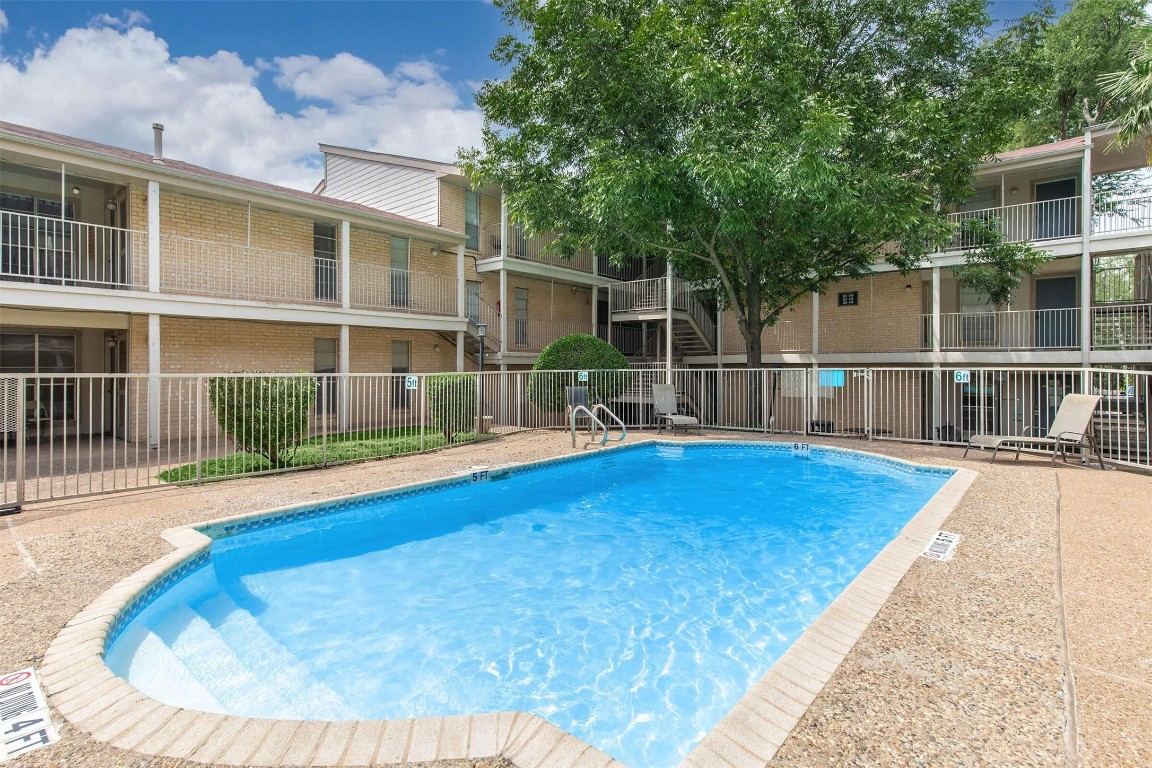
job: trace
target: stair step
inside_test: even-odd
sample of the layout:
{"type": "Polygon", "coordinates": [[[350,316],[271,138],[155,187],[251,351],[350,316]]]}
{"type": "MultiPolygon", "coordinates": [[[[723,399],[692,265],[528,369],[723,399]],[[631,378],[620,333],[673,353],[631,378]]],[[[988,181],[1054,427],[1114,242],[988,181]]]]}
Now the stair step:
{"type": "Polygon", "coordinates": [[[163,640],[140,622],[130,622],[109,651],[105,661],[111,669],[120,671],[132,685],[145,694],[159,701],[188,709],[209,712],[224,713],[225,709],[163,640]]]}
{"type": "Polygon", "coordinates": [[[339,694],[318,678],[308,665],[267,632],[251,613],[237,605],[227,593],[221,592],[194,606],[198,613],[205,618],[246,667],[268,686],[288,694],[293,703],[293,718],[331,720],[354,719],[358,716],[339,694]]]}
{"type": "Polygon", "coordinates": [[[231,713],[254,717],[282,718],[297,717],[295,704],[288,704],[294,695],[288,691],[288,700],[281,695],[281,691],[262,680],[244,663],[205,618],[188,606],[180,605],[155,620],[152,630],[171,650],[197,680],[231,713]]]}

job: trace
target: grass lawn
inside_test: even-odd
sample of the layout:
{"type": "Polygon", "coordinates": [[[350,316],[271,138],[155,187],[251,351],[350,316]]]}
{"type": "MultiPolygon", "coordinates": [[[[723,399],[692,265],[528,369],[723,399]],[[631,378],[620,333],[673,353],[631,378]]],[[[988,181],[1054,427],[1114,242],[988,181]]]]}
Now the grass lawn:
{"type": "MultiPolygon", "coordinates": [[[[326,438],[315,437],[302,441],[284,467],[305,467],[398,455],[443,447],[449,444],[443,434],[434,429],[415,427],[370,430],[332,435],[326,438]]],[[[237,453],[200,462],[200,479],[233,476],[269,470],[273,466],[262,456],[245,453],[237,453]]],[[[162,471],[157,478],[163,482],[181,482],[197,480],[196,463],[190,463],[162,471]]],[[[455,444],[477,439],[476,433],[462,433],[455,436],[455,444]]],[[[488,439],[494,435],[481,435],[479,439],[488,439]]]]}

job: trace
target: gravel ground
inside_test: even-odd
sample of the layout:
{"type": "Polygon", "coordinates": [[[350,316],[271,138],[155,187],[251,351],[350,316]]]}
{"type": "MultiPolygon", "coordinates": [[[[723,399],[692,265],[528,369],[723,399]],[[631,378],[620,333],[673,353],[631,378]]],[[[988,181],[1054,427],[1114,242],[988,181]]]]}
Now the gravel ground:
{"type": "MultiPolygon", "coordinates": [[[[945,526],[964,537],[952,562],[917,561],[777,754],[772,766],[1009,766],[1104,765],[1152,764],[1152,696],[1152,651],[1147,644],[1152,626],[1116,635],[1107,618],[1090,612],[1104,586],[1077,582],[1066,609],[1060,602],[1057,573],[1061,494],[1080,493],[1076,507],[1063,513],[1072,523],[1074,563],[1064,562],[1065,572],[1093,574],[1101,569],[1093,560],[1109,556],[1108,546],[1085,545],[1087,510],[1093,499],[1106,505],[1110,492],[1128,506],[1152,499],[1152,479],[1077,467],[1051,469],[1046,460],[962,461],[958,449],[830,439],[817,441],[936,464],[971,467],[981,474],[945,526]],[[1077,621],[1070,634],[1075,674],[1087,681],[1071,755],[1065,735],[1063,616],[1067,613],[1077,621]],[[1119,692],[1090,687],[1087,679],[1093,674],[1128,680],[1119,692]],[[1119,657],[1122,642],[1131,650],[1114,669],[1108,666],[1109,646],[1119,657]],[[1075,655],[1094,650],[1093,665],[1077,668],[1075,655]]],[[[566,434],[534,433],[433,453],[275,477],[248,478],[192,488],[164,488],[33,507],[0,523],[0,673],[38,663],[59,628],[112,584],[170,550],[158,533],[170,527],[221,516],[445,476],[478,464],[496,465],[571,453],[566,434]]],[[[150,767],[183,768],[197,763],[128,753],[92,740],[56,714],[62,741],[14,762],[18,766],[150,767]]],[[[1138,567],[1118,577],[1149,624],[1152,612],[1138,580],[1149,574],[1138,567]]],[[[439,768],[510,768],[507,760],[438,763],[439,768]]],[[[1124,516],[1124,525],[1144,525],[1143,542],[1152,541],[1152,518],[1146,511],[1124,516]]],[[[1152,561],[1143,543],[1142,564],[1152,561]]],[[[739,439],[743,436],[721,433],[714,437],[739,439]]]]}

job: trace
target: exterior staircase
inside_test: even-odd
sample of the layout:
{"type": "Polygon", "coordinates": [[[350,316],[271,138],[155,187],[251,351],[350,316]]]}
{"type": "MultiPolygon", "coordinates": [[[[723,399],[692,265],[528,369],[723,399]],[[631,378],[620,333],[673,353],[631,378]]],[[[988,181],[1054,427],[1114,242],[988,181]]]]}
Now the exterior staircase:
{"type": "MultiPolygon", "coordinates": [[[[678,357],[715,354],[717,347],[715,319],[710,311],[694,295],[691,284],[681,279],[672,277],[671,337],[678,357]]],[[[668,323],[668,277],[656,277],[612,285],[609,290],[609,306],[612,323],[636,324],[641,323],[668,323]]]]}

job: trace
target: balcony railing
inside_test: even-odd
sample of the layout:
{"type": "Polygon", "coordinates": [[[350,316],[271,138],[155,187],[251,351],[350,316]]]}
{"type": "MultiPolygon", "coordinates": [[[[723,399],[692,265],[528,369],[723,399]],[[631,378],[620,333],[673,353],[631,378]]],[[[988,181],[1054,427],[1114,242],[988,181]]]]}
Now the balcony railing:
{"type": "Polygon", "coordinates": [[[457,282],[455,277],[413,271],[393,269],[380,265],[352,262],[351,267],[351,306],[360,309],[383,310],[455,316],[457,312],[457,282]]]}
{"type": "MultiPolygon", "coordinates": [[[[610,307],[612,312],[657,311],[667,309],[667,278],[659,277],[618,284],[610,286],[610,307]]],[[[673,277],[672,293],[673,311],[687,312],[710,344],[715,338],[715,321],[711,313],[695,296],[691,284],[679,278],[673,277]]]]}
{"type": "Polygon", "coordinates": [[[1152,304],[1145,302],[1130,302],[1092,307],[1092,342],[1094,350],[1115,350],[1152,349],[1152,304]]]}
{"type": "Polygon", "coordinates": [[[1093,217],[1092,234],[1103,235],[1148,230],[1152,230],[1152,195],[1105,202],[1097,207],[1093,217]]]}
{"type": "Polygon", "coordinates": [[[339,261],[333,259],[316,257],[312,254],[271,250],[167,235],[162,240],[161,269],[161,290],[166,293],[218,296],[224,296],[235,299],[319,304],[334,304],[340,301],[339,261]]]}
{"type": "Polygon", "coordinates": [[[1019,310],[964,313],[947,313],[941,315],[941,348],[945,350],[983,349],[988,350],[1063,350],[1079,348],[1080,311],[1076,308],[1038,310],[1019,310]]]}
{"type": "Polygon", "coordinates": [[[115,289],[145,289],[147,285],[147,232],[13,212],[0,212],[0,280],[115,289]]]}
{"type": "MultiPolygon", "coordinates": [[[[978,221],[995,224],[1007,243],[1040,241],[1076,237],[1081,235],[1081,198],[1077,196],[1061,199],[1017,204],[949,214],[948,221],[956,227],[956,232],[947,247],[953,249],[976,247],[983,244],[977,234],[965,231],[965,222],[978,221]]],[[[1107,235],[1152,230],[1152,194],[1119,200],[1097,201],[1092,217],[1091,230],[1092,235],[1107,235]]]]}
{"type": "Polygon", "coordinates": [[[575,333],[588,333],[591,327],[589,323],[576,323],[547,320],[530,320],[526,318],[509,318],[509,337],[507,346],[510,351],[521,352],[539,352],[548,344],[557,339],[575,333]]]}
{"type": "Polygon", "coordinates": [[[972,221],[996,224],[1005,242],[1010,243],[1047,240],[1074,237],[1080,235],[1080,196],[1054,200],[1017,204],[949,214],[947,220],[957,228],[948,247],[952,249],[976,247],[984,244],[977,234],[966,231],[965,224],[972,221]]]}
{"type": "Polygon", "coordinates": [[[584,250],[578,251],[569,258],[558,254],[547,252],[545,247],[555,240],[554,236],[528,236],[520,233],[516,226],[508,226],[509,246],[506,253],[502,246],[500,225],[489,225],[481,229],[481,238],[480,249],[482,258],[497,258],[501,256],[535,262],[549,264],[590,274],[594,273],[594,260],[590,251],[584,250]]]}

